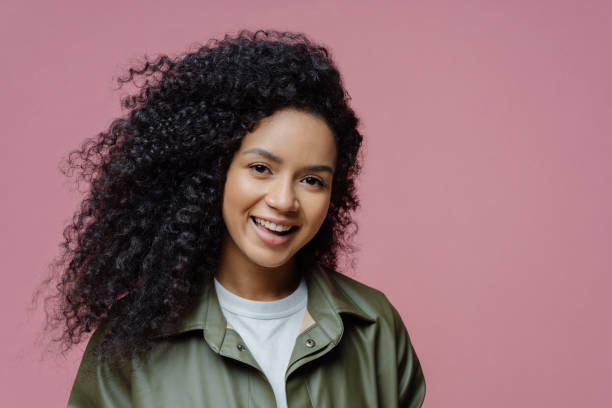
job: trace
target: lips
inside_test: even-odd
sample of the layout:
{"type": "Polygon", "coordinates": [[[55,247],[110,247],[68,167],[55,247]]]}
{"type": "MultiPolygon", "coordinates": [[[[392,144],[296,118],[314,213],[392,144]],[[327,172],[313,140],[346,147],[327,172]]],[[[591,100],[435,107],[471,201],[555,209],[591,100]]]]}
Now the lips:
{"type": "Polygon", "coordinates": [[[271,231],[259,224],[254,221],[254,217],[249,217],[250,223],[253,227],[258,237],[266,244],[275,246],[283,244],[291,240],[296,233],[299,228],[295,225],[294,228],[284,235],[280,235],[277,233],[271,231]]]}

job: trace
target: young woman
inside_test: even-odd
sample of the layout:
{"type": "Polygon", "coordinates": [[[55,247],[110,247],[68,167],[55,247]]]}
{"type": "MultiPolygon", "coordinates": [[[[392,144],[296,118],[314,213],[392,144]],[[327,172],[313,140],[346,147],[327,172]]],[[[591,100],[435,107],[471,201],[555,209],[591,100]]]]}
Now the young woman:
{"type": "Polygon", "coordinates": [[[58,311],[53,320],[62,324],[63,342],[68,348],[92,331],[67,404],[73,407],[420,407],[426,394],[422,370],[399,314],[382,293],[337,272],[338,255],[351,252],[352,213],[359,205],[355,187],[362,137],[339,74],[325,48],[314,44],[301,34],[245,30],[175,59],[165,56],[132,70],[120,83],[142,78],[141,92],[123,100],[130,114],[113,122],[109,129],[68,157],[69,168],[80,170],[82,179],[91,182],[91,190],[65,233],[64,252],[59,263],[58,311]]]}

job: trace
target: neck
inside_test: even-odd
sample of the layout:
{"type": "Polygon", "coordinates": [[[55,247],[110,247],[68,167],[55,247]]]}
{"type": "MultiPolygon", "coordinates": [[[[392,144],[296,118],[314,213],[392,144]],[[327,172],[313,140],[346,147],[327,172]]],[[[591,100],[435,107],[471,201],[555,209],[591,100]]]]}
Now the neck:
{"type": "Polygon", "coordinates": [[[236,256],[236,251],[227,248],[233,244],[229,243],[224,246],[219,265],[215,274],[217,281],[230,292],[247,299],[261,301],[269,301],[281,299],[288,296],[296,290],[299,284],[301,277],[297,267],[295,256],[283,265],[276,267],[265,267],[255,264],[244,256],[236,256]]]}

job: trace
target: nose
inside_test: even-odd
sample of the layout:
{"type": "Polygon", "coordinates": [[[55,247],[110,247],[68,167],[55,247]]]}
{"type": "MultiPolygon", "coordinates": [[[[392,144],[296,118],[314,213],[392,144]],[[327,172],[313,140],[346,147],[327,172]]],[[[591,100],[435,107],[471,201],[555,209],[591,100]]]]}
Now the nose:
{"type": "Polygon", "coordinates": [[[293,183],[291,179],[287,177],[288,178],[280,178],[271,183],[270,187],[266,195],[265,201],[267,205],[281,212],[294,212],[298,210],[299,204],[297,197],[295,193],[293,183]]]}

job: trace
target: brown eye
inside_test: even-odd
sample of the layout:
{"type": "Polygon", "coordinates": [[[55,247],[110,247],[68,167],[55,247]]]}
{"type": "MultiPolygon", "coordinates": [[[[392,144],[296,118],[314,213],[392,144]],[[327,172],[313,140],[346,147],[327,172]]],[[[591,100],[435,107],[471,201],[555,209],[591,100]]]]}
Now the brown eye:
{"type": "Polygon", "coordinates": [[[310,177],[307,177],[303,180],[307,180],[314,181],[314,184],[310,182],[307,181],[307,184],[314,185],[324,186],[324,183],[320,180],[317,178],[309,176],[310,177]]]}
{"type": "Polygon", "coordinates": [[[252,169],[257,173],[259,174],[263,174],[264,171],[265,173],[265,170],[269,170],[265,165],[259,164],[255,164],[248,167],[252,169]]]}

